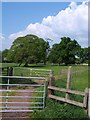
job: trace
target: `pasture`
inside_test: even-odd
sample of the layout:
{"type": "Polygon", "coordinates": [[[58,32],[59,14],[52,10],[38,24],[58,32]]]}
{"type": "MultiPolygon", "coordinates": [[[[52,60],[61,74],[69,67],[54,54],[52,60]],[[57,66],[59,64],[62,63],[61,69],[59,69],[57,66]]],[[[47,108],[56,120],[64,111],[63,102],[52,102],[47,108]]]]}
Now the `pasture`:
{"type": "MultiPolygon", "coordinates": [[[[35,111],[34,113],[30,113],[30,117],[39,119],[44,118],[78,118],[76,119],[86,118],[88,119],[87,113],[86,113],[84,108],[82,108],[72,105],[61,102],[54,100],[48,98],[47,95],[47,88],[46,90],[46,98],[45,107],[44,111],[35,111]]],[[[77,65],[73,65],[75,66],[72,66],[72,74],[71,89],[80,91],[84,91],[85,88],[90,87],[88,83],[88,66],[77,65]]],[[[48,65],[44,65],[40,64],[41,65],[29,65],[29,67],[27,68],[38,69],[42,69],[51,70],[49,69],[53,70],[55,79],[55,86],[63,88],[66,88],[67,74],[67,72],[68,66],[49,65],[48,63],[48,65]]],[[[30,76],[30,69],[22,69],[24,68],[22,67],[20,68],[18,68],[14,69],[14,75],[30,76]]],[[[82,101],[82,97],[78,95],[79,96],[73,95],[71,95],[70,98],[78,101],[82,101]]],[[[3,66],[1,67],[7,67],[12,66],[12,67],[14,66],[15,67],[19,65],[12,63],[14,64],[6,63],[1,65],[3,66]]],[[[64,93],[55,91],[55,94],[58,96],[65,96],[65,94],[64,93]]],[[[43,72],[42,74],[39,74],[40,72],[39,70],[39,73],[35,75],[38,75],[43,76],[43,72]]],[[[43,87],[39,88],[39,90],[43,89],[41,88],[43,87]]],[[[37,99],[34,99],[34,101],[37,101],[37,99]]],[[[34,75],[35,71],[33,74],[33,77],[34,75]]],[[[48,78],[48,75],[47,76],[48,78]]],[[[38,94],[37,95],[38,97],[38,94]]]]}

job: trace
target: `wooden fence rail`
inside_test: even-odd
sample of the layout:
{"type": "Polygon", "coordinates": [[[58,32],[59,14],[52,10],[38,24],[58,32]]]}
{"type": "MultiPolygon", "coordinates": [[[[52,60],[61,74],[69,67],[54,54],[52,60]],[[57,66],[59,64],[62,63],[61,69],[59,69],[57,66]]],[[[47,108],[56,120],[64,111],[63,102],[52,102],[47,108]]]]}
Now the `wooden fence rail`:
{"type": "Polygon", "coordinates": [[[83,96],[85,96],[85,93],[83,92],[73,90],[62,88],[60,88],[52,86],[48,86],[48,89],[54,90],[62,92],[70,93],[71,94],[75,94],[83,96]]]}
{"type": "Polygon", "coordinates": [[[88,109],[88,114],[90,117],[90,96],[89,93],[90,95],[89,91],[90,92],[87,87],[84,92],[79,91],[71,90],[71,86],[72,74],[71,65],[68,69],[67,78],[67,82],[66,89],[64,88],[55,87],[54,83],[55,79],[53,75],[53,74],[52,70],[50,73],[50,77],[48,87],[48,96],[49,98],[61,101],[67,103],[77,106],[87,109],[88,109]],[[72,94],[79,95],[83,97],[83,102],[81,103],[82,102],[73,101],[75,100],[70,100],[70,94],[72,94]],[[59,96],[55,96],[54,93],[54,91],[65,92],[66,94],[65,98],[59,96]]]}
{"type": "Polygon", "coordinates": [[[75,105],[81,107],[83,107],[83,103],[78,102],[68,99],[60,97],[53,95],[49,95],[49,99],[50,98],[64,102],[75,105]]]}

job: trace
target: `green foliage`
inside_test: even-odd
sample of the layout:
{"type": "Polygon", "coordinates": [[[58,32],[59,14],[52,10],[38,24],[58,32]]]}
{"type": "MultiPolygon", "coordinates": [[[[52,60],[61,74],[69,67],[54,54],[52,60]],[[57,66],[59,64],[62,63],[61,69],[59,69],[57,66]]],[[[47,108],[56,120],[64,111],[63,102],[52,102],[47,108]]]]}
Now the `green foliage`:
{"type": "Polygon", "coordinates": [[[23,64],[24,62],[26,67],[28,63],[37,63],[43,61],[45,65],[47,56],[47,51],[49,47],[49,43],[44,41],[43,39],[38,37],[34,35],[30,35],[32,34],[22,37],[17,38],[13,43],[13,45],[12,45],[8,54],[8,59],[11,61],[18,63],[20,63],[21,66],[22,62],[23,64]]]}
{"type": "Polygon", "coordinates": [[[32,63],[36,64],[38,63],[42,63],[46,64],[47,60],[48,61],[51,63],[55,63],[68,65],[69,64],[73,64],[78,63],[76,64],[85,63],[90,63],[90,58],[89,60],[90,52],[90,47],[86,48],[81,48],[81,47],[76,40],[71,40],[71,38],[67,37],[63,37],[61,38],[61,42],[58,44],[54,44],[51,49],[50,51],[49,48],[50,47],[48,42],[44,41],[45,40],[34,35],[30,34],[31,35],[25,35],[27,36],[20,37],[15,40],[14,41],[10,49],[6,49],[1,52],[0,53],[0,60],[2,59],[3,62],[12,62],[19,63],[19,66],[24,63],[24,66],[28,66],[29,62],[31,65],[32,63]]]}
{"type": "Polygon", "coordinates": [[[76,56],[78,52],[81,47],[80,46],[77,42],[76,40],[72,40],[68,37],[63,37],[62,39],[61,37],[61,42],[58,44],[54,44],[52,48],[51,52],[49,56],[50,62],[55,63],[60,63],[58,64],[63,63],[65,63],[65,65],[72,64],[76,63],[75,62],[75,54],[76,56]]]}
{"type": "Polygon", "coordinates": [[[56,102],[58,101],[52,100],[47,98],[46,102],[46,106],[44,111],[40,112],[37,112],[33,113],[33,118],[42,119],[40,118],[47,119],[45,118],[49,119],[52,118],[53,119],[57,119],[55,118],[60,119],[64,119],[64,120],[68,118],[69,120],[73,118],[77,119],[82,118],[88,118],[86,114],[83,110],[83,109],[77,107],[72,105],[67,104],[60,102],[56,102]]]}
{"type": "Polygon", "coordinates": [[[6,49],[2,51],[2,62],[8,62],[7,59],[7,55],[9,51],[10,50],[6,49]]]}
{"type": "Polygon", "coordinates": [[[79,63],[89,63],[90,57],[90,47],[86,48],[81,48],[81,49],[78,54],[78,56],[80,59],[79,58],[79,63]]]}

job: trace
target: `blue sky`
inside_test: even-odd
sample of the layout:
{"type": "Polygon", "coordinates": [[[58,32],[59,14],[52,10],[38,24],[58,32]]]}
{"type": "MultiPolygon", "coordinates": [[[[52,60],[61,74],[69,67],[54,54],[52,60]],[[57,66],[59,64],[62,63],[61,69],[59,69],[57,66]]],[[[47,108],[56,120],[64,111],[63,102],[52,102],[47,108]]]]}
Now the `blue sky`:
{"type": "MultiPolygon", "coordinates": [[[[2,45],[2,49],[8,48],[10,47],[12,43],[12,39],[9,38],[11,38],[10,35],[14,34],[14,39],[16,35],[17,37],[17,33],[22,32],[23,35],[24,33],[25,35],[26,30],[24,30],[28,27],[29,32],[30,34],[30,29],[32,34],[31,26],[34,32],[34,27],[36,29],[38,29],[35,32],[36,34],[38,30],[40,28],[45,29],[46,31],[46,26],[47,27],[49,23],[46,22],[49,20],[49,16],[51,16],[55,17],[55,20],[57,15],[58,17],[58,13],[62,11],[60,10],[65,10],[70,4],[70,2],[3,2],[2,5],[2,33],[4,37],[3,43],[2,45]],[[23,31],[25,32],[23,33],[22,31],[23,31]]],[[[53,37],[51,35],[51,38],[53,38],[57,37],[58,35],[54,34],[56,35],[53,37]]],[[[73,3],[71,7],[75,7],[75,3],[73,3]]],[[[77,6],[81,4],[82,3],[78,3],[77,6]]],[[[50,25],[48,29],[50,28],[50,32],[51,30],[50,25]]],[[[47,34],[45,30],[46,37],[47,35],[47,34]]],[[[66,11],[64,11],[65,13],[66,15],[66,11]]],[[[52,23],[55,24],[55,22],[52,23]]]]}
{"type": "Polygon", "coordinates": [[[11,45],[11,41],[9,39],[8,41],[8,36],[13,33],[17,32],[21,30],[24,30],[27,26],[28,24],[32,23],[41,22],[43,18],[49,16],[49,15],[53,15],[57,14],[60,10],[64,9],[70,4],[68,3],[56,3],[58,2],[54,3],[53,2],[51,3],[47,3],[41,2],[43,3],[35,2],[36,3],[28,2],[18,2],[20,3],[16,2],[14,3],[12,2],[3,2],[2,5],[2,32],[7,40],[7,43],[5,39],[5,43],[3,40],[3,49],[7,48],[11,45]]]}
{"type": "MultiPolygon", "coordinates": [[[[1,0],[4,2],[71,2],[71,0],[12,0],[14,1],[10,0],[1,0]]],[[[73,0],[76,2],[83,2],[83,0],[73,0]]]]}
{"type": "Polygon", "coordinates": [[[69,4],[70,3],[38,3],[40,2],[34,3],[29,3],[31,2],[25,3],[22,2],[18,3],[11,3],[7,2],[9,3],[3,3],[2,6],[2,26],[3,34],[5,34],[7,36],[11,34],[11,33],[18,32],[20,30],[21,30],[25,29],[28,24],[31,23],[41,22],[43,18],[48,16],[51,15],[55,15],[61,10],[66,8],[69,4]]]}

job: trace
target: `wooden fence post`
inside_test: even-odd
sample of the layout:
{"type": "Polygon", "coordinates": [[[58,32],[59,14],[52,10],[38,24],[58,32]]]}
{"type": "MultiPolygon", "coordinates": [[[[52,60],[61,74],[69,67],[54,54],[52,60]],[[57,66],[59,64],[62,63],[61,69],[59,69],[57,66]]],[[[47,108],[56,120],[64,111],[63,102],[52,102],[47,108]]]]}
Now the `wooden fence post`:
{"type": "Polygon", "coordinates": [[[7,66],[7,76],[9,76],[8,73],[9,66],[8,68],[7,66]]]}
{"type": "Polygon", "coordinates": [[[8,76],[13,76],[13,67],[9,67],[8,70],[8,76]]]}
{"type": "MultiPolygon", "coordinates": [[[[68,69],[67,80],[67,84],[66,89],[68,89],[66,90],[71,89],[71,82],[72,76],[71,67],[70,65],[68,69]]],[[[69,99],[70,98],[70,94],[68,93],[66,93],[66,99],[69,99]]]]}
{"type": "MultiPolygon", "coordinates": [[[[54,81],[55,79],[53,75],[53,71],[51,69],[50,74],[48,86],[54,86],[54,81]]],[[[48,89],[48,96],[51,95],[55,94],[54,93],[54,90],[48,89]]]]}
{"type": "Polygon", "coordinates": [[[90,89],[89,87],[89,91],[88,100],[88,115],[90,118],[90,89]]]}
{"type": "Polygon", "coordinates": [[[85,94],[83,102],[83,106],[86,110],[88,106],[88,88],[85,89],[85,94]]]}

